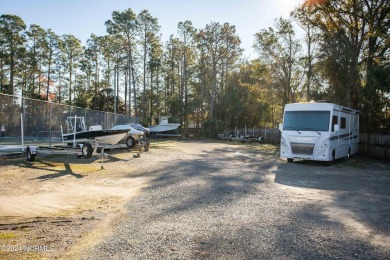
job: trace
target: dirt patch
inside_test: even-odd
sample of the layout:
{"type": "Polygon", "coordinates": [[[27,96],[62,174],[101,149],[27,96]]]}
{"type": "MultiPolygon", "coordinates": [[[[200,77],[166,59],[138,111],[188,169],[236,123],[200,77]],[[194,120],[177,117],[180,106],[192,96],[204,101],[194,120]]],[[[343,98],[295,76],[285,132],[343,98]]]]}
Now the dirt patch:
{"type": "Polygon", "coordinates": [[[143,176],[141,167],[134,167],[140,164],[144,164],[149,155],[145,153],[139,158],[134,158],[132,153],[123,150],[112,152],[104,161],[102,170],[102,163],[97,157],[87,160],[79,159],[74,156],[38,156],[33,165],[25,164],[23,158],[0,161],[0,259],[35,259],[46,258],[51,259],[62,255],[84,237],[96,237],[96,230],[102,233],[110,223],[121,211],[125,203],[140,192],[142,188],[148,185],[153,176],[143,176]]]}

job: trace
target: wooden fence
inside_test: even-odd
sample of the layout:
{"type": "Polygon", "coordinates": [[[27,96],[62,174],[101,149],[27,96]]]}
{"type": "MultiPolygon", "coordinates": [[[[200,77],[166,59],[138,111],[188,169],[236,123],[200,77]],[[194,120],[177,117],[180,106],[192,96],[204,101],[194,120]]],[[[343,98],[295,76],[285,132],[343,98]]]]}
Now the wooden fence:
{"type": "MultiPolygon", "coordinates": [[[[387,160],[390,161],[390,134],[372,133],[369,134],[365,133],[360,133],[359,154],[369,157],[387,160]]],[[[280,131],[277,129],[267,129],[250,128],[246,129],[238,129],[239,133],[254,136],[259,136],[263,137],[266,143],[279,144],[280,142],[280,131]]],[[[191,136],[196,136],[198,137],[202,135],[202,129],[187,129],[188,133],[191,133],[191,136]]]]}
{"type": "MultiPolygon", "coordinates": [[[[390,161],[390,134],[376,133],[360,133],[359,154],[368,157],[382,159],[390,161]]],[[[262,136],[267,143],[279,144],[281,135],[278,129],[252,129],[246,131],[251,136],[253,132],[255,136],[262,136]]]]}
{"type": "Polygon", "coordinates": [[[360,133],[360,137],[359,152],[362,155],[366,156],[380,159],[389,160],[390,162],[390,134],[372,133],[369,134],[365,133],[360,133]]]}
{"type": "MultiPolygon", "coordinates": [[[[247,135],[250,135],[263,137],[264,142],[269,143],[275,144],[279,144],[280,143],[281,135],[281,131],[280,133],[279,129],[247,129],[246,131],[247,135]]],[[[240,133],[244,133],[245,130],[243,129],[242,128],[243,132],[240,133]]]]}

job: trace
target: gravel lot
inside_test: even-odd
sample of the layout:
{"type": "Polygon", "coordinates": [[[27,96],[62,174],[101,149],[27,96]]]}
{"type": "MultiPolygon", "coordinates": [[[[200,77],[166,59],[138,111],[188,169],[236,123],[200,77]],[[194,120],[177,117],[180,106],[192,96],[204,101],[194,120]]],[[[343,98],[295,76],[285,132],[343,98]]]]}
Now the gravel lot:
{"type": "Polygon", "coordinates": [[[390,163],[357,157],[347,160],[340,160],[330,166],[312,162],[295,162],[291,164],[279,159],[275,150],[265,145],[246,145],[217,142],[165,140],[151,147],[150,154],[141,157],[132,165],[139,168],[139,176],[146,176],[154,178],[135,198],[131,199],[107,232],[92,244],[87,237],[62,258],[75,257],[85,259],[308,259],[390,259],[390,163]]]}

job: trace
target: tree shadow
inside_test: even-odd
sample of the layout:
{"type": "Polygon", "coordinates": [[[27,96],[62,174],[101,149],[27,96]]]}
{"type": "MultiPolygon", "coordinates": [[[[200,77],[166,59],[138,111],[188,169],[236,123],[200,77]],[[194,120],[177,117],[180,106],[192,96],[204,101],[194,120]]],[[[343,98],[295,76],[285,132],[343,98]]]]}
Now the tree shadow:
{"type": "MultiPolygon", "coordinates": [[[[274,172],[275,176],[275,182],[282,185],[293,187],[323,191],[331,197],[331,201],[326,204],[319,200],[314,199],[311,203],[319,202],[316,209],[312,213],[314,216],[310,220],[328,221],[340,228],[353,230],[355,228],[357,234],[369,234],[373,237],[378,235],[390,241],[390,163],[380,161],[367,159],[364,164],[355,165],[347,160],[339,160],[338,163],[328,167],[323,167],[313,163],[286,163],[280,164],[274,172]]],[[[305,210],[296,213],[297,217],[301,218],[304,214],[305,210]]],[[[370,252],[374,251],[372,244],[366,248],[371,247],[370,252]]],[[[311,195],[301,195],[305,199],[311,195]]]]}
{"type": "Polygon", "coordinates": [[[157,177],[143,191],[141,195],[134,198],[126,205],[130,217],[114,231],[115,239],[103,241],[98,247],[105,253],[104,247],[111,248],[112,242],[117,243],[127,249],[127,258],[152,258],[158,256],[162,258],[215,259],[318,259],[351,258],[381,259],[390,255],[389,251],[379,249],[360,237],[356,236],[341,223],[324,214],[325,208],[320,201],[312,200],[296,201],[291,194],[278,185],[327,191],[334,197],[333,205],[339,208],[351,210],[358,221],[368,226],[373,230],[386,236],[390,235],[390,182],[388,167],[384,166],[357,168],[345,166],[340,162],[328,167],[312,163],[300,162],[291,164],[283,163],[275,155],[250,151],[240,147],[227,146],[204,152],[196,158],[183,161],[173,158],[159,169],[143,173],[157,177]],[[145,243],[151,251],[145,256],[145,243]],[[182,245],[187,256],[179,251],[182,245]],[[374,199],[377,207],[370,209],[374,199]],[[364,213],[361,207],[367,209],[369,213],[364,213]],[[245,207],[236,207],[242,203],[245,207]],[[378,220],[378,208],[381,212],[378,220]],[[270,178],[274,173],[275,179],[270,178]]]}
{"type": "MultiPolygon", "coordinates": [[[[145,193],[150,195],[153,201],[151,207],[154,214],[150,214],[145,221],[149,221],[153,220],[158,221],[162,218],[167,218],[185,212],[190,212],[202,208],[212,208],[216,206],[229,205],[237,201],[246,196],[260,191],[258,185],[263,183],[265,176],[260,172],[271,167],[275,164],[275,157],[271,155],[259,155],[259,153],[246,151],[238,147],[223,149],[215,149],[211,151],[205,151],[196,159],[169,163],[164,169],[149,173],[147,175],[156,175],[157,177],[148,187],[144,188],[145,193]],[[164,190],[165,197],[160,197],[160,190],[164,190]],[[261,164],[258,163],[259,158],[265,162],[261,164]]],[[[138,202],[143,198],[138,196],[132,202],[130,211],[139,206],[138,202]]]]}
{"type": "MultiPolygon", "coordinates": [[[[270,202],[262,202],[256,207],[249,207],[259,212],[252,214],[262,216],[264,211],[271,211],[265,215],[271,217],[266,220],[254,217],[249,218],[248,222],[236,226],[225,223],[218,228],[210,227],[211,233],[206,236],[195,238],[196,246],[194,246],[192,258],[229,258],[233,256],[242,259],[331,259],[344,258],[383,259],[390,255],[390,248],[380,247],[370,241],[374,236],[385,237],[384,245],[390,238],[390,183],[390,175],[388,164],[369,163],[362,169],[356,169],[340,161],[330,167],[324,167],[313,162],[285,163],[277,164],[277,169],[273,171],[275,175],[275,182],[279,184],[302,188],[322,190],[336,192],[334,201],[330,203],[346,212],[352,211],[352,223],[350,227],[345,223],[329,217],[325,212],[329,209],[317,201],[305,202],[290,200],[288,195],[284,198],[270,202]],[[284,213],[274,212],[270,203],[284,205],[276,209],[284,213]],[[356,223],[366,230],[354,232],[353,228],[356,223]],[[366,237],[367,229],[370,234],[366,237]]],[[[263,166],[262,170],[271,170],[273,163],[263,166]]],[[[256,190],[257,194],[262,190],[256,190]]]]}
{"type": "Polygon", "coordinates": [[[306,161],[302,161],[291,163],[281,163],[276,170],[272,172],[275,174],[275,182],[280,184],[289,186],[307,188],[324,190],[345,191],[358,191],[366,193],[375,193],[378,191],[376,186],[384,181],[385,182],[389,182],[390,170],[390,164],[384,162],[367,160],[367,161],[363,167],[360,163],[357,168],[347,160],[337,160],[336,163],[331,166],[323,166],[320,162],[306,161]]]}

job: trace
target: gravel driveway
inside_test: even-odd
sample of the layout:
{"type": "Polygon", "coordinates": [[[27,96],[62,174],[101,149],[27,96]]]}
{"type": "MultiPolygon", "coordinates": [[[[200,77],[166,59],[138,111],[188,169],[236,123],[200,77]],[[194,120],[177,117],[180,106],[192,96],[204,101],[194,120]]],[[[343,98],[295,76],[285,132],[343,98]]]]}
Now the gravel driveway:
{"type": "Polygon", "coordinates": [[[288,163],[279,159],[275,151],[261,149],[261,145],[237,145],[231,143],[192,141],[164,141],[166,146],[154,147],[140,175],[156,176],[154,180],[135,198],[127,204],[126,211],[115,224],[111,232],[98,243],[83,252],[83,259],[337,259],[390,259],[390,164],[357,157],[349,160],[341,160],[330,166],[312,162],[300,162],[288,163]]]}

